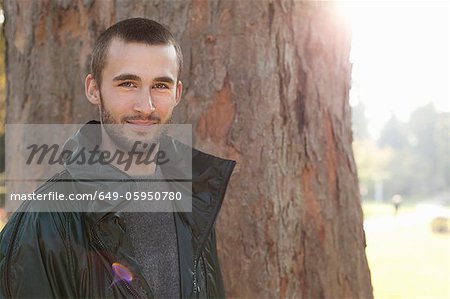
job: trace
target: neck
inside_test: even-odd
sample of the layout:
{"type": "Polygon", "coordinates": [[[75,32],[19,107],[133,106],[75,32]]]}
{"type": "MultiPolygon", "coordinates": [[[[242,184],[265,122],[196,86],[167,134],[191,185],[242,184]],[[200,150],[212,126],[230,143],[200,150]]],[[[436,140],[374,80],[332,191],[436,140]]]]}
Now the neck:
{"type": "Polygon", "coordinates": [[[143,149],[138,146],[140,142],[138,142],[130,149],[123,149],[117,146],[106,132],[102,126],[102,140],[100,148],[102,152],[110,153],[110,157],[117,156],[113,160],[112,158],[110,163],[130,176],[148,176],[154,174],[156,169],[156,160],[159,147],[159,143],[152,144],[150,149],[143,149]]]}

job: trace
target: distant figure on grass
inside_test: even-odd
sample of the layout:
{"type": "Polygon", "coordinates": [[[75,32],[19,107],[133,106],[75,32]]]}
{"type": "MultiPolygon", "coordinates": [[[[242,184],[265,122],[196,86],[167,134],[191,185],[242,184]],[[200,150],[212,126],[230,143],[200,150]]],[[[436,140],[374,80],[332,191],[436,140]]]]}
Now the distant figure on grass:
{"type": "Polygon", "coordinates": [[[395,212],[395,216],[397,216],[399,208],[402,202],[402,200],[403,200],[401,195],[400,195],[397,194],[393,196],[391,200],[394,206],[395,212]]]}

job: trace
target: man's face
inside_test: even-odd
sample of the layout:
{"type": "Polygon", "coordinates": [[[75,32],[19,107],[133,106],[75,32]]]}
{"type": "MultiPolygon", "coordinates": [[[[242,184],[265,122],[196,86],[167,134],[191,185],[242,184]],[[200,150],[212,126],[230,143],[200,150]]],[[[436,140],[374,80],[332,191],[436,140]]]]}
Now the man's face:
{"type": "Polygon", "coordinates": [[[177,82],[177,58],[175,48],[171,45],[148,45],[140,43],[128,43],[115,38],[110,44],[105,66],[102,73],[102,84],[98,93],[99,99],[100,117],[106,131],[113,141],[120,147],[130,148],[134,142],[139,140],[147,143],[158,135],[161,127],[153,125],[170,123],[173,109],[178,103],[181,97],[182,87],[181,82],[177,82]]]}

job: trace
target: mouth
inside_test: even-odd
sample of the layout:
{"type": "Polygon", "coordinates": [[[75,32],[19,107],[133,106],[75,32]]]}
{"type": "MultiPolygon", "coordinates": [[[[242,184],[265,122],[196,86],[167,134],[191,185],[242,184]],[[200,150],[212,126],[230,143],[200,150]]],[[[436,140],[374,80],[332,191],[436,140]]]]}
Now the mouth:
{"type": "Polygon", "coordinates": [[[126,121],[127,126],[129,126],[132,130],[139,131],[147,131],[151,129],[152,129],[153,126],[158,124],[158,122],[157,121],[143,120],[130,120],[126,121]]]}

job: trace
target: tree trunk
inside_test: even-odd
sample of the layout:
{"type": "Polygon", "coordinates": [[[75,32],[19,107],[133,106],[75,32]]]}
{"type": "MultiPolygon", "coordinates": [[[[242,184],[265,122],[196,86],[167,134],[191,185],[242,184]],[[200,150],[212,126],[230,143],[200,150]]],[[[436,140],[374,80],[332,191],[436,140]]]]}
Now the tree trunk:
{"type": "Polygon", "coordinates": [[[7,50],[7,123],[82,123],[95,116],[96,110],[85,101],[83,81],[89,67],[91,46],[98,34],[116,21],[129,17],[144,16],[165,23],[181,43],[185,59],[182,80],[185,88],[183,99],[175,114],[175,122],[192,123],[194,130],[194,145],[199,149],[238,161],[217,225],[219,254],[228,297],[249,298],[372,298],[372,290],[365,252],[365,240],[355,164],[352,152],[351,116],[348,101],[351,67],[349,62],[350,32],[337,12],[337,4],[330,2],[303,2],[291,0],[223,1],[124,1],[60,0],[48,1],[5,1],[7,50]]]}

